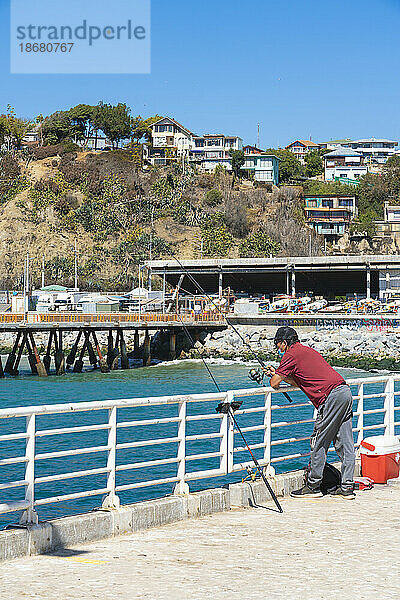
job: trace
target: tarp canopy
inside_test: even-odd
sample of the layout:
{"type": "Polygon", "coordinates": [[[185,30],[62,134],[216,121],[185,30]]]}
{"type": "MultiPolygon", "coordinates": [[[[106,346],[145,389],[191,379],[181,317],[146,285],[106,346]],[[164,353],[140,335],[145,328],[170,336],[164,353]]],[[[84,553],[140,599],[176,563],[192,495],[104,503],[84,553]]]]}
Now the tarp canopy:
{"type": "Polygon", "coordinates": [[[64,286],[56,285],[49,285],[41,288],[40,291],[58,291],[60,292],[67,291],[68,288],[64,286]]]}

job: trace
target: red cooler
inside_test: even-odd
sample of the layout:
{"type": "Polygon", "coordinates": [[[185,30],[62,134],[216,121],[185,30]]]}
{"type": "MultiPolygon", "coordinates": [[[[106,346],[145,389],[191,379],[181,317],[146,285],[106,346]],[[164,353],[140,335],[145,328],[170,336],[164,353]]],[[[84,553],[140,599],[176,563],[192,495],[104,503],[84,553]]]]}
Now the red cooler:
{"type": "Polygon", "coordinates": [[[399,477],[400,449],[400,440],[398,436],[381,436],[366,437],[361,443],[360,449],[361,457],[361,467],[362,475],[373,479],[375,483],[382,484],[387,483],[387,480],[399,477]]]}

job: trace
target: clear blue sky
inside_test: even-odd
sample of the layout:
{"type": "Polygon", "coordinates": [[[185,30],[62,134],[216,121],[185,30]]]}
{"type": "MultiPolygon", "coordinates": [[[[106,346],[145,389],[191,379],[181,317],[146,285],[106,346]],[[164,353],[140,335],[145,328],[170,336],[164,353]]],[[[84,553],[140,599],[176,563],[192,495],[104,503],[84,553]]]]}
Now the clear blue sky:
{"type": "Polygon", "coordinates": [[[260,146],[284,146],[295,138],[311,138],[315,141],[344,137],[384,137],[400,139],[400,54],[399,50],[400,0],[337,0],[333,2],[311,0],[278,2],[267,0],[152,0],[152,75],[9,75],[9,0],[0,0],[0,113],[9,102],[21,116],[30,117],[68,108],[81,102],[95,104],[100,100],[113,103],[121,101],[131,105],[133,114],[148,116],[156,113],[174,117],[196,133],[219,132],[241,135],[248,144],[256,142],[257,122],[261,125],[260,146]]]}

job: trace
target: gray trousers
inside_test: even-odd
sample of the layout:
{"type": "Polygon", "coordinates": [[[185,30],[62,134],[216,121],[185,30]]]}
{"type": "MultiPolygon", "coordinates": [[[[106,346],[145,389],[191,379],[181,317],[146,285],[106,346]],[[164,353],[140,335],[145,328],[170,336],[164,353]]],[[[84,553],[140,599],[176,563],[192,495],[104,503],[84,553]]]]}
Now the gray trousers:
{"type": "Polygon", "coordinates": [[[308,485],[313,488],[319,487],[322,479],[328,449],[332,441],[342,463],[341,476],[341,484],[343,488],[353,488],[353,482],[355,463],[355,455],[352,428],[352,409],[353,401],[350,388],[346,385],[340,385],[332,390],[318,410],[313,433],[311,437],[311,466],[308,478],[308,485]]]}

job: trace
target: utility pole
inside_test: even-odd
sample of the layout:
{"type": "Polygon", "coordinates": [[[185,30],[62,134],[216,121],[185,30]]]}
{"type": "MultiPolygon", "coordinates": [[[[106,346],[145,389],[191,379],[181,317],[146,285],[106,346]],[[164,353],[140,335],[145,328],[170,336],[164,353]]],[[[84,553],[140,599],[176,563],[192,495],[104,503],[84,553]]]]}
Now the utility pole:
{"type": "Polygon", "coordinates": [[[41,287],[43,288],[45,285],[45,255],[43,254],[42,258],[42,262],[41,279],[41,287]]]}
{"type": "Polygon", "coordinates": [[[75,237],[74,250],[74,276],[75,282],[74,280],[74,285],[76,292],[78,289],[78,273],[77,254],[77,241],[75,237]]]}
{"type": "Polygon", "coordinates": [[[139,318],[141,314],[141,266],[139,263],[138,272],[138,279],[139,297],[139,318]]]}
{"type": "Polygon", "coordinates": [[[26,320],[26,278],[27,272],[26,274],[27,263],[27,259],[26,257],[24,263],[23,282],[23,318],[25,322],[26,320]]]}
{"type": "Polygon", "coordinates": [[[29,308],[29,260],[30,260],[29,256],[29,252],[27,252],[25,260],[24,268],[24,272],[23,295],[23,303],[24,307],[23,311],[24,317],[24,321],[26,321],[29,308]]]}
{"type": "Polygon", "coordinates": [[[257,132],[258,130],[257,137],[257,148],[259,148],[260,144],[260,123],[258,123],[258,125],[257,132]]]}

